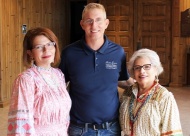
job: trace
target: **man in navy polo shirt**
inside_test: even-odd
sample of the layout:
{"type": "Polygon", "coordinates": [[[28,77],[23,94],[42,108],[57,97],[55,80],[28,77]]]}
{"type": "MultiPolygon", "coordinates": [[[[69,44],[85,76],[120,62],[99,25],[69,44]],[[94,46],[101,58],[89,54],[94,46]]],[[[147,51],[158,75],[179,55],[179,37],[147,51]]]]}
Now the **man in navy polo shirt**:
{"type": "Polygon", "coordinates": [[[82,19],[80,22],[81,27],[85,32],[85,36],[80,40],[73,43],[65,48],[62,53],[62,60],[61,58],[60,68],[64,74],[67,82],[70,82],[70,88],[69,92],[72,100],[72,106],[70,114],[71,118],[71,122],[69,128],[69,136],[120,136],[120,127],[118,117],[119,101],[117,85],[118,87],[118,81],[122,81],[122,86],[129,85],[133,85],[133,80],[129,76],[126,66],[126,57],[123,48],[115,43],[109,40],[104,34],[106,28],[108,27],[109,21],[106,17],[105,9],[102,4],[93,3],[89,3],[84,9],[82,15],[82,19]]]}

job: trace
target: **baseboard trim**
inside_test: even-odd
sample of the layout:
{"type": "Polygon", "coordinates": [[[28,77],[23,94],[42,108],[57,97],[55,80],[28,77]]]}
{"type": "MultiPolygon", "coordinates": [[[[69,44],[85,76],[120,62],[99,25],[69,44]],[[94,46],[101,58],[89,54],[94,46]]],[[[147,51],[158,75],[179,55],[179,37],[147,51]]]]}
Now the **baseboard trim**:
{"type": "Polygon", "coordinates": [[[185,86],[181,83],[182,84],[176,83],[171,83],[170,82],[169,87],[182,87],[185,86]]]}

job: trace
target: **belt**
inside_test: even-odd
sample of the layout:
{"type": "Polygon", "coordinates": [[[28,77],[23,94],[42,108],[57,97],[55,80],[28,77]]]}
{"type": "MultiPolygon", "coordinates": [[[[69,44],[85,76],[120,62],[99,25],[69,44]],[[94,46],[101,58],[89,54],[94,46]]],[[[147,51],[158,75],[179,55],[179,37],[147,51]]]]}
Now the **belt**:
{"type": "Polygon", "coordinates": [[[90,128],[94,130],[104,129],[108,129],[110,125],[119,120],[117,119],[113,119],[113,120],[101,123],[102,124],[88,123],[78,123],[75,121],[70,121],[70,123],[76,126],[85,128],[86,129],[90,128]]]}

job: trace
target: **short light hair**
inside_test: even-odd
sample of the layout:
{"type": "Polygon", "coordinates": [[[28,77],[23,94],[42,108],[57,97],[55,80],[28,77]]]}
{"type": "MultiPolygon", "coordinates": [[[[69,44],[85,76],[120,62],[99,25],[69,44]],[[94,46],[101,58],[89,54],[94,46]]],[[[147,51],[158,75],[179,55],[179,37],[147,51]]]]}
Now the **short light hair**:
{"type": "Polygon", "coordinates": [[[163,72],[163,68],[158,55],[155,51],[149,49],[143,48],[145,49],[142,49],[135,51],[131,58],[130,59],[128,63],[128,69],[130,73],[131,76],[134,77],[133,69],[135,60],[139,58],[148,58],[153,66],[155,66],[157,71],[157,76],[158,76],[163,72]]]}
{"type": "Polygon", "coordinates": [[[23,60],[24,66],[29,67],[31,66],[31,62],[32,62],[31,58],[27,52],[27,50],[31,50],[33,49],[33,45],[34,39],[38,36],[42,35],[48,38],[50,41],[55,42],[55,53],[54,62],[50,65],[55,66],[59,63],[60,59],[60,52],[59,48],[58,39],[56,35],[48,28],[38,27],[34,27],[36,28],[33,28],[29,30],[28,31],[25,36],[23,42],[23,60]]]}
{"type": "Polygon", "coordinates": [[[106,13],[106,11],[103,5],[98,3],[90,3],[86,5],[83,10],[82,14],[82,18],[83,20],[85,15],[89,10],[94,9],[101,9],[104,13],[105,20],[107,18],[106,13]]]}

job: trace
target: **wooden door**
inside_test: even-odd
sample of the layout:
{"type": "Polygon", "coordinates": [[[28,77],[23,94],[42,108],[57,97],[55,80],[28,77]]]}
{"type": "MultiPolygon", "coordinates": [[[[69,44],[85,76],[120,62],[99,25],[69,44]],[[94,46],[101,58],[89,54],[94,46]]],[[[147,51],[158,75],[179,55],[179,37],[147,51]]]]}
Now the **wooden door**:
{"type": "Polygon", "coordinates": [[[168,85],[170,81],[170,63],[171,57],[170,59],[171,41],[171,0],[137,0],[137,1],[134,5],[134,9],[138,9],[135,13],[135,21],[137,25],[136,26],[137,33],[135,33],[134,37],[138,37],[135,39],[137,44],[139,42],[143,49],[144,48],[148,48],[153,50],[157,52],[161,60],[162,64],[164,68],[164,73],[159,76],[160,83],[163,85],[168,85]]]}
{"type": "Polygon", "coordinates": [[[101,3],[105,6],[107,14],[107,18],[109,19],[110,23],[106,31],[106,35],[110,38],[109,39],[121,45],[124,49],[126,53],[127,59],[127,61],[132,54],[134,50],[133,47],[133,8],[133,4],[132,0],[100,0],[100,4],[101,3]]]}
{"type": "Polygon", "coordinates": [[[148,48],[153,50],[157,52],[160,58],[164,68],[164,73],[158,77],[162,85],[168,85],[170,81],[170,63],[171,57],[170,59],[171,52],[170,54],[171,42],[171,0],[102,0],[98,1],[105,6],[107,13],[107,17],[110,21],[109,27],[107,28],[106,33],[109,39],[121,45],[124,49],[127,57],[127,62],[135,50],[139,48],[148,48]]]}

